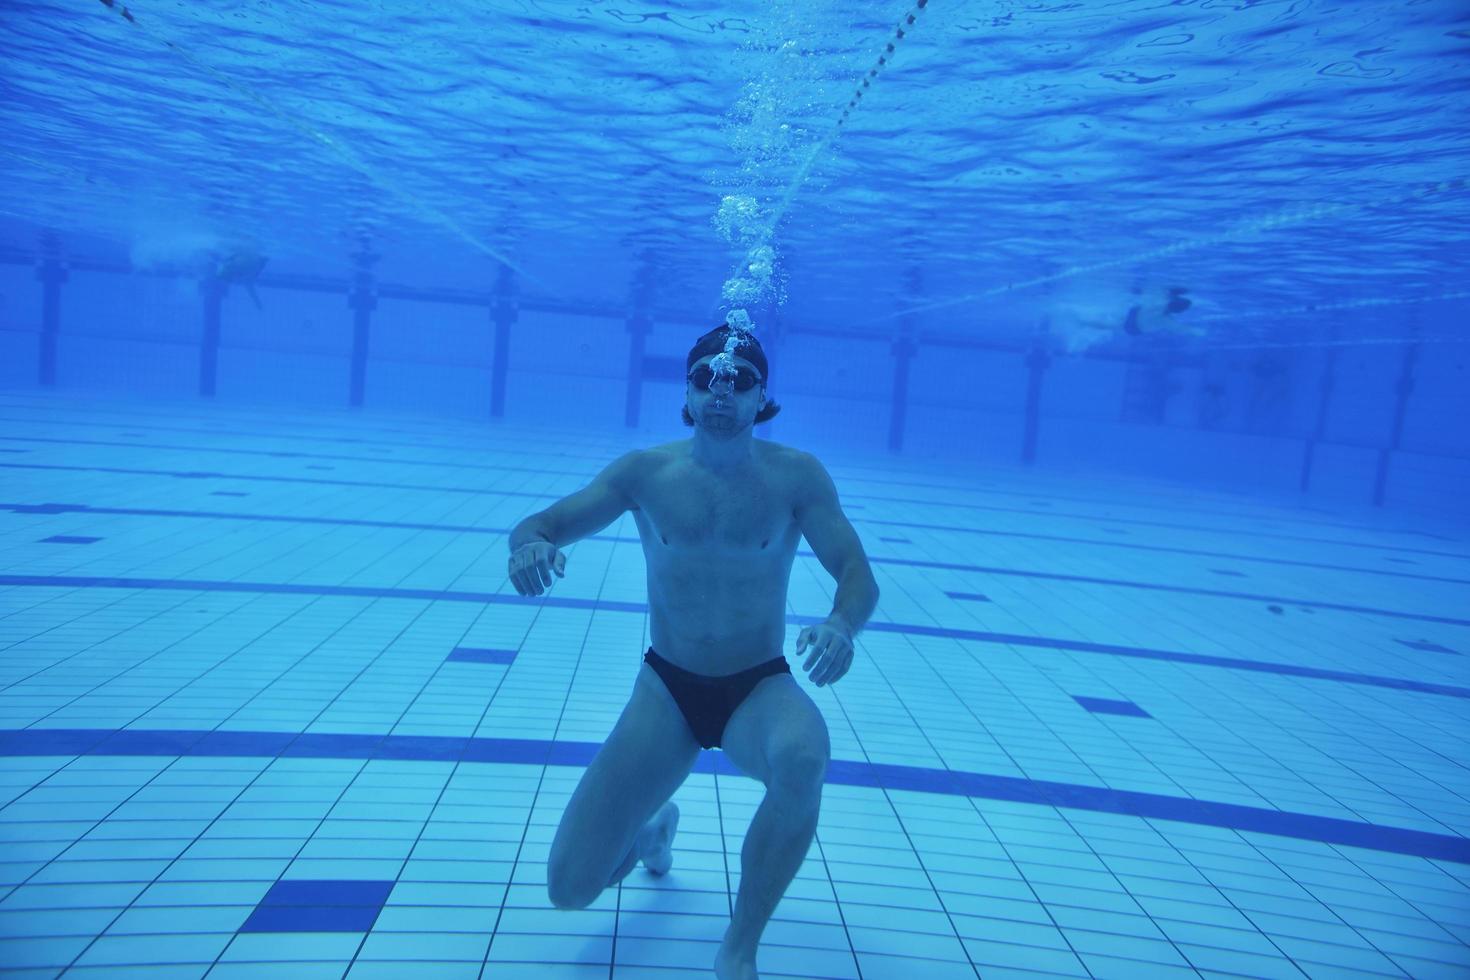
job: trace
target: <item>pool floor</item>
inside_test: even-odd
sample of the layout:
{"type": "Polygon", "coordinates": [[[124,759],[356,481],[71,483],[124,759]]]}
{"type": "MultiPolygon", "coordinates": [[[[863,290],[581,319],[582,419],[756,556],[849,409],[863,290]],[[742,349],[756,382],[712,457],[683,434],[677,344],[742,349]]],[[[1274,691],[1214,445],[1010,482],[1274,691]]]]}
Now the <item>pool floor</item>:
{"type": "MultiPolygon", "coordinates": [[[[622,708],[648,642],[644,561],[630,516],[568,549],[567,575],[542,599],[518,597],[505,576],[506,534],[522,518],[581,486],[621,450],[669,438],[411,417],[124,400],[0,391],[0,976],[19,977],[675,978],[708,976],[740,879],[740,845],[764,789],[709,751],[674,798],[682,812],[672,872],[658,879],[639,869],[583,912],[553,909],[545,890],[548,847],[573,786],[622,708]]],[[[847,678],[810,692],[828,722],[833,750],[816,842],[766,933],[759,962],[763,978],[1305,977],[1465,977],[1470,967],[1470,544],[1464,531],[1420,518],[1246,497],[1134,480],[838,455],[825,458],[883,592],[847,678]]],[[[799,675],[796,632],[830,610],[834,582],[803,543],[791,576],[787,655],[799,675]]]]}

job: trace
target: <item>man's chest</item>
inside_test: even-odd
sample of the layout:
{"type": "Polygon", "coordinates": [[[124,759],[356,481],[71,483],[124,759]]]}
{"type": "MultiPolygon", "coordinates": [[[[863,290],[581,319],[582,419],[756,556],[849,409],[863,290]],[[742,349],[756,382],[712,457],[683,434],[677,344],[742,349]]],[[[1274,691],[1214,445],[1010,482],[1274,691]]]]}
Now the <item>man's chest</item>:
{"type": "Polygon", "coordinates": [[[668,467],[643,487],[639,501],[639,524],[645,526],[645,537],[651,532],[658,544],[671,548],[706,548],[741,551],[761,551],[786,538],[795,530],[792,491],[771,475],[758,470],[721,480],[691,466],[668,467]]]}

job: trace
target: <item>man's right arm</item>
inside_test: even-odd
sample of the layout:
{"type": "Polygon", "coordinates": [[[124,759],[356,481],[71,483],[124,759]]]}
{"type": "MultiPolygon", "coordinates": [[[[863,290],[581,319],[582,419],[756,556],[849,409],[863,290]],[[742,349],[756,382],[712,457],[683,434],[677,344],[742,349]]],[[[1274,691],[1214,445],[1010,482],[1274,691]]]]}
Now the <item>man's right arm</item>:
{"type": "Polygon", "coordinates": [[[594,534],[608,526],[623,513],[635,507],[631,492],[642,452],[634,450],[610,464],[585,487],[520,522],[510,534],[509,545],[511,552],[526,544],[544,541],[560,547],[594,534]]]}

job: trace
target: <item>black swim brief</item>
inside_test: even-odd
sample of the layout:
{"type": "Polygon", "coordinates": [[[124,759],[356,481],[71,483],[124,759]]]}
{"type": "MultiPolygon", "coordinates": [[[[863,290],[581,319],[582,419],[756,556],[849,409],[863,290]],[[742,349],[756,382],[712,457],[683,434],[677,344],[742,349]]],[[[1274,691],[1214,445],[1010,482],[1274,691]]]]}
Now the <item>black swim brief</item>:
{"type": "Polygon", "coordinates": [[[643,658],[659,676],[677,704],[696,740],[705,749],[718,747],[729,719],[758,683],[766,677],[783,672],[790,674],[790,667],[783,655],[736,674],[720,676],[710,676],[692,673],[664,659],[650,647],[643,658]]]}

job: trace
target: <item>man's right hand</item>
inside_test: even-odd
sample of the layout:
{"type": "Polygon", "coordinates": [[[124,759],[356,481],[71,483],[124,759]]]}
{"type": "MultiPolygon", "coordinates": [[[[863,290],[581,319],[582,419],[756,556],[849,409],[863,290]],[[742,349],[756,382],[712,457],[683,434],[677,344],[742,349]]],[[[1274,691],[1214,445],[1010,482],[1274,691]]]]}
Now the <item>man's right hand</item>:
{"type": "Polygon", "coordinates": [[[520,596],[539,596],[550,587],[553,581],[553,573],[558,577],[564,577],[566,556],[548,541],[538,541],[523,545],[511,554],[509,561],[509,576],[520,596]]]}

